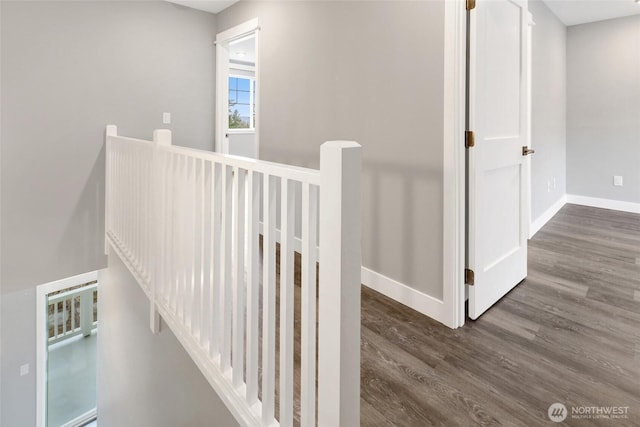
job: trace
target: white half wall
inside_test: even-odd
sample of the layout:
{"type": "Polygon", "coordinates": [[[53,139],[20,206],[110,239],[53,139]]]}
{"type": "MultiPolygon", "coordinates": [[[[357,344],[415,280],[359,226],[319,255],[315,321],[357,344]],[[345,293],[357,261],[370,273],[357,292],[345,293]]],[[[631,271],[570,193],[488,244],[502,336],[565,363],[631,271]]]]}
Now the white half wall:
{"type": "Polygon", "coordinates": [[[115,254],[109,257],[109,267],[99,273],[100,290],[99,303],[100,322],[98,336],[98,381],[97,386],[99,423],[101,427],[139,426],[172,427],[178,426],[195,427],[214,425],[233,427],[239,425],[168,327],[162,325],[160,333],[153,335],[149,328],[149,302],[146,296],[119,257],[115,254]]]}

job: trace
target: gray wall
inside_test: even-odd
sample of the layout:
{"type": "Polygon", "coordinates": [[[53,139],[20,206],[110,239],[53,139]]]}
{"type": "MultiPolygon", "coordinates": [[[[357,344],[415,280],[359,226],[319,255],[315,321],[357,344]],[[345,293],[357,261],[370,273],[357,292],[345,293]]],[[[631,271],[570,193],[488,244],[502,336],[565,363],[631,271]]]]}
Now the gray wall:
{"type": "Polygon", "coordinates": [[[401,1],[385,2],[241,2],[218,14],[218,28],[224,30],[256,17],[260,19],[260,158],[304,166],[319,167],[319,146],[327,140],[338,139],[356,140],[363,145],[363,262],[365,266],[437,298],[442,298],[442,241],[444,12],[444,1],[422,2],[401,1]]]}
{"type": "Polygon", "coordinates": [[[536,220],[541,215],[566,193],[566,109],[567,53],[566,48],[567,28],[548,8],[541,0],[529,1],[529,8],[536,24],[533,29],[532,52],[532,145],[536,152],[531,161],[531,174],[532,220],[536,220]],[[555,187],[552,185],[555,178],[555,187]]]}
{"type": "Polygon", "coordinates": [[[98,337],[98,412],[100,427],[142,426],[171,427],[234,426],[238,424],[169,329],[163,323],[160,334],[152,335],[149,328],[149,301],[118,256],[109,256],[109,268],[100,273],[100,296],[99,300],[100,326],[98,337]]]}
{"type": "Polygon", "coordinates": [[[109,123],[118,124],[122,134],[150,138],[153,129],[162,127],[162,111],[172,112],[175,144],[208,149],[213,148],[215,50],[212,42],[217,34],[214,15],[161,2],[17,2],[1,1],[1,130],[2,154],[0,166],[1,198],[0,280],[2,297],[1,426],[32,426],[35,412],[35,285],[104,267],[107,259],[103,256],[104,144],[104,126],[109,123]],[[31,363],[32,374],[20,378],[17,373],[22,363],[31,363]]]}
{"type": "Polygon", "coordinates": [[[569,27],[568,32],[568,97],[567,190],[569,194],[640,203],[640,16],[635,16],[569,27]],[[624,187],[613,187],[613,175],[624,176],[624,187]]]}
{"type": "Polygon", "coordinates": [[[35,337],[36,323],[36,288],[31,288],[0,297],[1,323],[0,359],[2,366],[0,373],[0,426],[4,427],[35,426],[36,422],[36,341],[35,337]],[[19,367],[24,364],[30,364],[31,374],[20,377],[19,372],[19,367]]]}

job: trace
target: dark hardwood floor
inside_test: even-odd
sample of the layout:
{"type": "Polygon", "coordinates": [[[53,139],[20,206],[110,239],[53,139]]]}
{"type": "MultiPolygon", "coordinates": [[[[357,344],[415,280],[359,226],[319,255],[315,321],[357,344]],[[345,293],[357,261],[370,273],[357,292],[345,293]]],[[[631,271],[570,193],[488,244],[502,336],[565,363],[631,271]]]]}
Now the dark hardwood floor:
{"type": "Polygon", "coordinates": [[[556,425],[549,420],[547,412],[551,403],[562,402],[570,411],[564,425],[640,426],[640,215],[571,205],[567,205],[529,242],[529,277],[476,321],[470,321],[462,328],[451,330],[365,287],[362,292],[362,345],[361,422],[363,426],[471,426],[475,425],[542,426],[556,425]],[[627,419],[572,419],[571,407],[628,407],[627,419]]]}

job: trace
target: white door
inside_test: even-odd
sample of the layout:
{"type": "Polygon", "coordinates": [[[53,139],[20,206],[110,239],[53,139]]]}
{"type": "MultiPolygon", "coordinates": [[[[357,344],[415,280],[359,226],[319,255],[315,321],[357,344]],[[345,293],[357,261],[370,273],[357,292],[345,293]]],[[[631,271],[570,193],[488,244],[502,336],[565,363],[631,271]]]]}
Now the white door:
{"type": "Polygon", "coordinates": [[[527,214],[529,210],[526,149],[529,145],[530,96],[528,88],[530,68],[528,50],[529,24],[531,20],[526,0],[479,0],[476,7],[471,13],[470,37],[469,128],[474,132],[475,146],[468,149],[469,166],[468,265],[473,272],[473,285],[469,287],[469,318],[476,319],[527,276],[527,243],[528,233],[527,214]]]}

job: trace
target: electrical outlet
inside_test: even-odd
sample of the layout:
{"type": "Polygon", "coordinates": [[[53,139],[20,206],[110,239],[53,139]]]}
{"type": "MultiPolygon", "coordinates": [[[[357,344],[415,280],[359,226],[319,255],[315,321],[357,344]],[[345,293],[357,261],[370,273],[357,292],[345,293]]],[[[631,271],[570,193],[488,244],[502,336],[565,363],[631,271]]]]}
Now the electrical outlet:
{"type": "Polygon", "coordinates": [[[621,176],[614,176],[614,180],[613,185],[616,186],[623,186],[623,177],[621,176]]]}
{"type": "Polygon", "coordinates": [[[163,124],[170,124],[171,122],[171,113],[167,112],[165,112],[164,111],[162,121],[163,119],[163,124]]]}
{"type": "Polygon", "coordinates": [[[20,366],[20,376],[24,376],[29,374],[29,364],[25,364],[20,366]]]}

